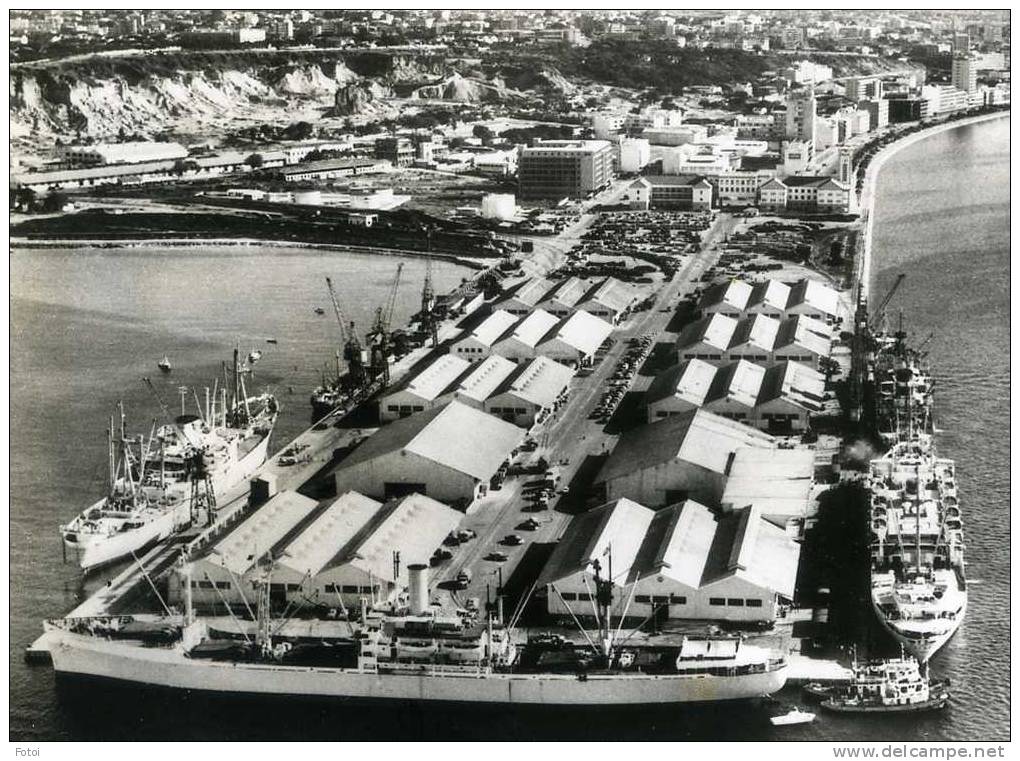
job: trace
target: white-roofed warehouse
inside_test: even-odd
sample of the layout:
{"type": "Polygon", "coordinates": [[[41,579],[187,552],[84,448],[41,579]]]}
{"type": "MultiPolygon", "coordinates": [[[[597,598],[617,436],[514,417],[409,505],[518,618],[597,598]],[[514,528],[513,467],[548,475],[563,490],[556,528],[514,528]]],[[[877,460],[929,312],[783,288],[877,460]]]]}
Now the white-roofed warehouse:
{"type": "Polygon", "coordinates": [[[524,317],[493,346],[493,352],[510,360],[517,361],[535,358],[540,352],[539,345],[543,338],[561,321],[557,317],[541,309],[537,309],[524,317]]]}
{"type": "Polygon", "coordinates": [[[613,578],[612,616],[632,621],[659,620],[710,620],[756,622],[774,621],[780,614],[782,605],[793,598],[801,548],[784,531],[763,520],[757,507],[741,508],[720,516],[692,499],[656,511],[622,498],[575,517],[567,527],[538,580],[546,587],[548,613],[567,620],[573,615],[585,619],[593,617],[594,565],[597,561],[601,578],[613,578]]]}
{"type": "Polygon", "coordinates": [[[440,356],[418,374],[409,377],[396,388],[379,398],[379,416],[381,421],[388,422],[440,405],[451,399],[458,386],[458,380],[467,374],[472,366],[468,360],[449,354],[440,356]]]}
{"type": "MultiPolygon", "coordinates": [[[[258,568],[259,560],[269,553],[275,553],[287,537],[306,521],[318,505],[316,501],[293,491],[284,491],[275,495],[245,518],[216,539],[189,561],[193,603],[197,606],[215,606],[226,601],[232,604],[243,604],[245,599],[251,600],[252,583],[260,572],[258,568]]],[[[171,602],[183,601],[185,574],[176,570],[169,586],[171,602]]]]}
{"type": "Polygon", "coordinates": [[[545,356],[572,367],[577,367],[589,364],[599,348],[612,332],[613,326],[609,323],[584,311],[578,311],[567,317],[549,332],[538,346],[538,354],[545,356]]]}
{"type": "Polygon", "coordinates": [[[376,432],[342,461],[335,470],[337,493],[354,490],[381,500],[416,492],[450,504],[456,503],[467,504],[486,491],[491,478],[524,437],[524,431],[516,426],[454,400],[445,406],[428,410],[394,422],[376,432]]]}
{"type": "Polygon", "coordinates": [[[518,316],[505,311],[497,310],[486,317],[471,329],[467,330],[450,345],[450,353],[472,362],[485,358],[493,352],[493,347],[518,321],[518,316]]]}
{"type": "Polygon", "coordinates": [[[484,402],[483,409],[490,414],[528,429],[548,411],[553,409],[566,397],[570,381],[575,373],[571,368],[545,357],[537,357],[521,369],[484,402]]]}
{"type": "Polygon", "coordinates": [[[348,492],[341,495],[283,549],[274,568],[273,579],[286,583],[288,600],[332,607],[356,608],[362,596],[372,601],[389,600],[407,585],[407,566],[413,564],[427,564],[448,533],[456,528],[463,515],[442,503],[419,494],[411,494],[382,503],[355,492],[348,492]]]}
{"type": "Polygon", "coordinates": [[[693,411],[630,430],[623,434],[596,479],[596,484],[604,487],[606,499],[628,498],[650,506],[660,506],[690,498],[711,506],[718,505],[733,458],[737,450],[744,447],[775,448],[775,439],[755,429],[701,409],[693,411]]]}

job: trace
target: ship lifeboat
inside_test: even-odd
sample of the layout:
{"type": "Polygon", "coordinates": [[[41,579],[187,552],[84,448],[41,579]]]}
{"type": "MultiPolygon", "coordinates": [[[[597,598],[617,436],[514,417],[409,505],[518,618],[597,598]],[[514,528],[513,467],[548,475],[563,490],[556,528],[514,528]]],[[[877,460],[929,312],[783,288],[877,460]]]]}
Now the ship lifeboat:
{"type": "Polygon", "coordinates": [[[885,518],[877,517],[872,521],[872,525],[873,529],[877,532],[884,532],[886,528],[887,523],[885,518]]]}
{"type": "Polygon", "coordinates": [[[946,514],[948,518],[958,518],[961,516],[961,512],[959,508],[955,505],[951,505],[946,508],[946,514]]]}
{"type": "Polygon", "coordinates": [[[479,641],[473,642],[463,642],[445,643],[443,647],[443,653],[452,663],[477,663],[482,661],[485,655],[483,644],[479,641]]]}
{"type": "Polygon", "coordinates": [[[395,646],[396,654],[397,658],[403,660],[430,660],[436,655],[438,648],[435,642],[431,639],[423,640],[405,640],[401,639],[395,646]]]}
{"type": "Polygon", "coordinates": [[[962,530],[962,523],[961,518],[955,517],[953,518],[948,518],[946,521],[946,525],[948,529],[953,530],[962,530]]]}
{"type": "Polygon", "coordinates": [[[874,518],[885,517],[887,514],[887,508],[883,505],[875,505],[872,509],[872,515],[874,518]]]}

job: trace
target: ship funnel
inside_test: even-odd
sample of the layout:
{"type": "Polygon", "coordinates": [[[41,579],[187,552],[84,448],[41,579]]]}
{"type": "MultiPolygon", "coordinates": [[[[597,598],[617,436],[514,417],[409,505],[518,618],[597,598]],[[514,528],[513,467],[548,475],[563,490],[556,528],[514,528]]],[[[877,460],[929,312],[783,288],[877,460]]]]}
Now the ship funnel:
{"type": "Polygon", "coordinates": [[[407,566],[409,582],[409,603],[411,615],[420,615],[424,614],[429,604],[427,566],[423,564],[412,564],[407,566]]]}

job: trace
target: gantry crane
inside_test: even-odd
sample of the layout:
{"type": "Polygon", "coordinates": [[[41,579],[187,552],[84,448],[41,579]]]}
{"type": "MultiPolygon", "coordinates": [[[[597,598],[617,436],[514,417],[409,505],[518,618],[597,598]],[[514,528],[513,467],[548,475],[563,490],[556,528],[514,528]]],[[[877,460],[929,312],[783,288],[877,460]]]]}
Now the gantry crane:
{"type": "Polygon", "coordinates": [[[390,327],[402,270],[404,265],[399,262],[389,293],[387,303],[377,308],[375,321],[372,331],[367,335],[371,348],[370,366],[373,378],[381,379],[384,385],[388,384],[390,379],[389,368],[389,357],[391,340],[390,327]]]}
{"type": "Polygon", "coordinates": [[[905,273],[900,273],[896,280],[872,314],[870,319],[868,325],[872,332],[875,332],[877,328],[881,325],[885,317],[886,308],[899,288],[906,275],[905,273]]]}
{"type": "MultiPolygon", "coordinates": [[[[356,334],[354,321],[348,322],[343,313],[330,277],[325,277],[335,315],[340,329],[341,340],[343,344],[343,357],[347,364],[350,384],[354,388],[360,388],[365,384],[366,372],[362,345],[356,334]]],[[[340,369],[339,363],[340,355],[339,349],[336,354],[336,378],[339,383],[340,369]]]]}

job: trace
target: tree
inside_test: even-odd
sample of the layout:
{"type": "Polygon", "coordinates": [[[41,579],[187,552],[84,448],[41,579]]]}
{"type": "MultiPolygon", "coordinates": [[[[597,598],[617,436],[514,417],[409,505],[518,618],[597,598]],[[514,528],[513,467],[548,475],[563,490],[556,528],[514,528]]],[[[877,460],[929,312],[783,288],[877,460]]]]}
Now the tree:
{"type": "Polygon", "coordinates": [[[289,140],[302,140],[307,139],[313,136],[315,131],[313,125],[306,121],[299,121],[288,126],[284,131],[285,138],[289,140]]]}
{"type": "Polygon", "coordinates": [[[68,202],[68,198],[66,194],[60,191],[55,190],[46,195],[42,201],[41,210],[48,213],[60,211],[68,202]]]}
{"type": "Polygon", "coordinates": [[[257,153],[252,153],[244,162],[254,170],[258,169],[262,167],[264,162],[262,155],[257,153]]]}
{"type": "Polygon", "coordinates": [[[477,124],[473,127],[472,132],[473,136],[480,139],[486,145],[490,143],[495,136],[495,133],[487,126],[481,124],[477,124]]]}
{"type": "Polygon", "coordinates": [[[30,213],[35,211],[37,202],[37,192],[30,188],[23,187],[17,189],[11,196],[11,206],[24,212],[30,213]]]}

